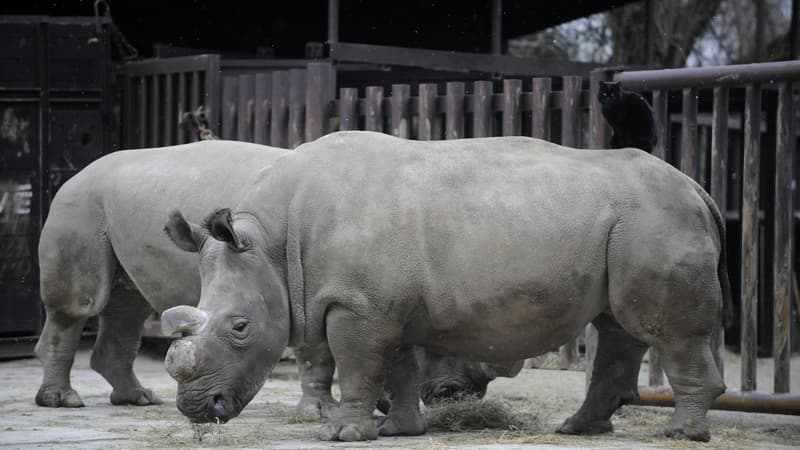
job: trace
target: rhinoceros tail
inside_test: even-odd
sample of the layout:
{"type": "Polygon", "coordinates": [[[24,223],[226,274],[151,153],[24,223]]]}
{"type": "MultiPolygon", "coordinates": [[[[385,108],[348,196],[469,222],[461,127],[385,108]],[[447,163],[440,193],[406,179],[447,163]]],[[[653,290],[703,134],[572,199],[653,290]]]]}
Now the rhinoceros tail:
{"type": "Polygon", "coordinates": [[[731,290],[727,267],[727,253],[726,228],[725,221],[717,205],[706,191],[698,185],[696,185],[696,190],[707,206],[713,217],[718,229],[721,248],[718,266],[718,276],[721,287],[723,298],[723,319],[724,327],[732,326],[733,322],[733,307],[731,290]]]}

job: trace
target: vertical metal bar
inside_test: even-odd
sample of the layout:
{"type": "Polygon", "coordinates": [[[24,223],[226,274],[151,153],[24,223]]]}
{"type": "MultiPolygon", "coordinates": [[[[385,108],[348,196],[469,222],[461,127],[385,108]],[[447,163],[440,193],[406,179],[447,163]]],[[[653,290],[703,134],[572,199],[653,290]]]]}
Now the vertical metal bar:
{"type": "Polygon", "coordinates": [[[492,0],[492,27],[491,36],[492,54],[502,54],[502,11],[503,9],[502,0],[492,0]]]}
{"type": "Polygon", "coordinates": [[[667,160],[669,144],[669,127],[668,104],[668,92],[663,90],[655,90],[653,93],[653,106],[655,119],[657,142],[653,150],[653,155],[663,160],[667,160]]]}
{"type": "Polygon", "coordinates": [[[206,65],[204,72],[204,87],[202,100],[211,130],[218,133],[220,129],[220,109],[219,105],[220,101],[221,82],[220,55],[214,54],[205,55],[206,65]]]}
{"type": "Polygon", "coordinates": [[[538,138],[546,140],[550,140],[551,126],[550,120],[552,84],[551,78],[533,78],[532,83],[532,136],[538,138]]]}
{"type": "Polygon", "coordinates": [[[163,103],[164,111],[164,145],[175,145],[173,132],[179,120],[174,114],[174,84],[173,82],[174,74],[168,72],[165,76],[163,103]]]}
{"type": "Polygon", "coordinates": [[[240,141],[253,142],[253,135],[254,97],[255,86],[254,85],[255,79],[253,74],[243,74],[238,76],[237,111],[237,128],[236,139],[240,141]]]}
{"type": "Polygon", "coordinates": [[[200,105],[200,92],[202,88],[200,85],[200,73],[197,71],[191,71],[190,94],[190,110],[195,111],[200,105]]]}
{"type": "Polygon", "coordinates": [[[800,0],[792,0],[791,18],[790,27],[790,59],[800,59],[800,0]]]}
{"type": "Polygon", "coordinates": [[[131,75],[125,73],[124,78],[124,97],[123,122],[125,125],[123,129],[124,133],[124,144],[125,148],[133,148],[134,143],[133,136],[133,126],[134,122],[133,117],[133,83],[131,75]]]}
{"type": "Polygon", "coordinates": [[[567,76],[563,78],[563,92],[564,92],[562,108],[562,122],[561,126],[562,130],[561,144],[565,146],[577,148],[581,146],[580,139],[581,129],[581,115],[580,100],[582,81],[581,77],[577,76],[567,76]]]}
{"type": "Polygon", "coordinates": [[[259,73],[255,75],[255,100],[254,123],[254,142],[258,144],[269,144],[269,128],[271,103],[272,77],[271,73],[259,73]]]}
{"type": "Polygon", "coordinates": [[[358,129],[358,114],[357,110],[358,92],[356,88],[340,88],[339,104],[340,130],[354,130],[358,129]]]}
{"type": "Polygon", "coordinates": [[[655,50],[655,29],[656,25],[655,21],[656,15],[656,0],[645,0],[645,25],[644,48],[644,64],[651,64],[654,62],[655,50]]]}
{"type": "Polygon", "coordinates": [[[160,118],[159,114],[160,96],[159,88],[160,82],[160,78],[158,74],[150,75],[149,77],[151,81],[151,89],[150,94],[149,109],[148,113],[150,117],[149,136],[149,143],[150,147],[159,147],[159,128],[160,118]]]}
{"type": "Polygon", "coordinates": [[[681,171],[695,180],[698,178],[697,169],[697,88],[684,88],[682,100],[682,120],[681,143],[681,171]]]}
{"type": "Polygon", "coordinates": [[[339,32],[339,0],[328,0],[328,43],[334,43],[338,42],[339,32]]]}
{"type": "Polygon", "coordinates": [[[741,275],[742,312],[741,325],[741,391],[751,391],[756,389],[757,328],[759,231],[758,222],[760,148],[760,119],[761,91],[758,85],[751,84],[746,86],[745,99],[744,151],[742,177],[742,222],[741,275]]]}
{"type": "Polygon", "coordinates": [[[305,69],[291,69],[289,72],[290,81],[289,96],[289,131],[288,142],[289,148],[295,148],[304,142],[305,110],[305,105],[306,95],[305,91],[306,85],[306,73],[305,69]]]}
{"type": "MultiPolygon", "coordinates": [[[[718,86],[713,89],[712,137],[711,148],[710,194],[720,210],[724,221],[727,211],[727,185],[728,163],[728,121],[729,91],[727,87],[718,86]]],[[[714,358],[720,374],[724,379],[724,317],[720,316],[718,326],[712,336],[712,349],[714,353],[714,358]]],[[[726,245],[725,241],[720,245],[726,245]]]]}
{"type": "Polygon", "coordinates": [[[410,86],[406,84],[392,84],[391,105],[391,129],[393,135],[406,139],[410,138],[410,112],[409,108],[410,92],[410,86]]]}
{"type": "Polygon", "coordinates": [[[436,127],[436,111],[435,104],[437,93],[437,85],[433,83],[424,83],[419,85],[419,111],[418,115],[419,119],[418,140],[431,140],[438,139],[440,136],[435,136],[434,131],[436,127]]]}
{"type": "MultiPolygon", "coordinates": [[[[178,79],[178,112],[179,120],[182,119],[184,114],[189,111],[187,104],[187,82],[186,80],[187,74],[182,72],[177,73],[178,79]]],[[[178,136],[177,143],[182,144],[187,142],[187,135],[186,126],[182,126],[178,131],[178,136]]]]}
{"type": "Polygon", "coordinates": [[[492,106],[493,86],[490,81],[476,81],[473,85],[474,92],[473,97],[473,137],[488,137],[492,135],[492,106]]]}
{"type": "Polygon", "coordinates": [[[221,139],[236,140],[237,122],[238,80],[237,76],[223,76],[222,96],[221,131],[221,139]]]}
{"type": "Polygon", "coordinates": [[[333,100],[335,85],[335,71],[331,63],[326,62],[322,63],[308,63],[306,75],[307,80],[306,99],[306,109],[305,138],[307,142],[318,138],[330,131],[331,104],[333,100]]]}
{"type": "Polygon", "coordinates": [[[517,136],[521,134],[521,99],[522,81],[517,79],[507,79],[503,81],[503,128],[502,132],[504,136],[517,136]]]}
{"type": "Polygon", "coordinates": [[[774,377],[774,393],[787,393],[790,389],[790,358],[791,290],[793,267],[791,255],[793,246],[793,235],[792,186],[796,135],[792,88],[791,83],[780,83],[778,94],[776,148],[775,206],[773,280],[774,295],[773,338],[774,377]]]}
{"type": "Polygon", "coordinates": [[[270,141],[272,146],[284,148],[288,147],[287,131],[288,125],[288,115],[289,71],[273,71],[272,96],[271,125],[271,134],[270,141]]]}
{"type": "Polygon", "coordinates": [[[367,86],[365,93],[365,130],[372,131],[383,132],[383,113],[382,109],[383,91],[383,87],[377,86],[367,86]]]}
{"type": "Polygon", "coordinates": [[[465,86],[464,82],[448,82],[446,85],[446,104],[445,108],[446,120],[445,139],[455,139],[464,138],[464,108],[465,86]]]}
{"type": "Polygon", "coordinates": [[[766,0],[754,0],[755,6],[755,19],[754,46],[754,57],[752,62],[760,62],[764,60],[765,40],[765,35],[766,15],[767,11],[766,4],[766,0]]]}
{"type": "Polygon", "coordinates": [[[609,72],[602,70],[593,70],[590,74],[589,107],[589,113],[590,131],[588,148],[597,149],[608,148],[609,127],[602,113],[602,109],[598,98],[600,82],[605,81],[609,78],[609,72]]]}
{"type": "Polygon", "coordinates": [[[139,77],[140,81],[140,88],[138,92],[138,107],[139,137],[138,148],[145,148],[147,145],[147,103],[147,90],[148,85],[146,76],[139,77]]]}

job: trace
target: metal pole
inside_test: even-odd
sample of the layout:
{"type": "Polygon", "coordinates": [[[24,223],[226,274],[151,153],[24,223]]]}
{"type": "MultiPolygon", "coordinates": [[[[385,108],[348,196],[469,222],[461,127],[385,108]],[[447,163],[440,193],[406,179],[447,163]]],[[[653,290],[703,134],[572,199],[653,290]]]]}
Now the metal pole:
{"type": "Polygon", "coordinates": [[[339,40],[339,0],[328,0],[328,43],[337,43],[339,40]]]}
{"type": "Polygon", "coordinates": [[[800,59],[800,0],[793,0],[792,5],[790,36],[791,59],[800,59]]]}
{"type": "Polygon", "coordinates": [[[645,7],[645,29],[644,60],[645,64],[653,64],[655,57],[655,13],[657,0],[646,0],[645,7]]]}
{"type": "Polygon", "coordinates": [[[492,5],[492,29],[491,33],[492,54],[502,54],[502,0],[493,0],[492,5]]]}
{"type": "Polygon", "coordinates": [[[761,62],[764,58],[764,35],[766,7],[765,9],[765,0],[755,0],[755,46],[753,58],[753,62],[761,62]]]}

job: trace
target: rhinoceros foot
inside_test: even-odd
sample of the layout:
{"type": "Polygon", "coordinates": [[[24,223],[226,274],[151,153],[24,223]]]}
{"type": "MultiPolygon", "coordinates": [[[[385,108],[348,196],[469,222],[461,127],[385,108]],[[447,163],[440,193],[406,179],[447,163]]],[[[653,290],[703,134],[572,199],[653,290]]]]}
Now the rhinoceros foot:
{"type": "Polygon", "coordinates": [[[413,436],[424,434],[426,430],[425,421],[419,410],[405,410],[397,411],[397,409],[390,409],[389,415],[384,417],[378,427],[378,434],[384,436],[394,436],[398,435],[413,436]]]}
{"type": "Polygon", "coordinates": [[[706,423],[702,423],[690,418],[684,421],[677,421],[671,420],[666,424],[662,430],[663,435],[669,438],[682,439],[687,439],[695,441],[708,442],[710,439],[710,432],[706,423]]]}
{"type": "Polygon", "coordinates": [[[120,389],[114,389],[111,394],[110,401],[113,405],[132,405],[141,406],[162,404],[162,400],[150,390],[142,387],[136,387],[138,388],[120,389]]]}
{"type": "Polygon", "coordinates": [[[339,405],[337,401],[330,395],[318,397],[306,395],[304,394],[297,406],[297,414],[301,416],[331,418],[333,413],[337,410],[339,405]]]}
{"type": "Polygon", "coordinates": [[[606,419],[598,419],[590,420],[580,417],[577,414],[565,420],[565,422],[555,431],[560,434],[581,435],[593,435],[613,432],[613,426],[610,420],[606,419]]]}
{"type": "Polygon", "coordinates": [[[48,407],[83,407],[84,403],[78,394],[74,389],[67,387],[42,386],[37,393],[35,400],[37,405],[48,407]]]}
{"type": "Polygon", "coordinates": [[[356,441],[373,440],[377,439],[378,432],[373,419],[363,419],[333,420],[323,425],[317,435],[318,440],[333,441],[337,440],[346,441],[356,441]]]}

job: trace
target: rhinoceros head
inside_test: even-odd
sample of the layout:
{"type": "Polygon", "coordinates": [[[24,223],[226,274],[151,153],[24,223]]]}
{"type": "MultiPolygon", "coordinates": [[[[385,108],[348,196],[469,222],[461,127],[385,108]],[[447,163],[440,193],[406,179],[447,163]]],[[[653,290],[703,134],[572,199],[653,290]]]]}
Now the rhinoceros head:
{"type": "Polygon", "coordinates": [[[253,216],[240,215],[234,221],[229,210],[218,210],[207,217],[203,226],[187,222],[179,212],[173,213],[164,230],[180,249],[200,253],[201,296],[198,306],[177,306],[162,312],[162,330],[165,335],[177,337],[166,354],[165,365],[169,373],[178,383],[177,408],[193,422],[224,422],[238,415],[259,390],[286,347],[289,337],[288,297],[278,272],[267,257],[263,228],[253,216]]]}

